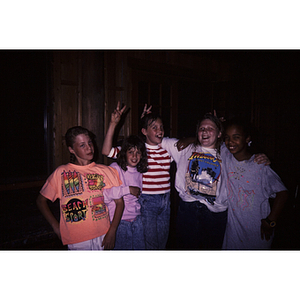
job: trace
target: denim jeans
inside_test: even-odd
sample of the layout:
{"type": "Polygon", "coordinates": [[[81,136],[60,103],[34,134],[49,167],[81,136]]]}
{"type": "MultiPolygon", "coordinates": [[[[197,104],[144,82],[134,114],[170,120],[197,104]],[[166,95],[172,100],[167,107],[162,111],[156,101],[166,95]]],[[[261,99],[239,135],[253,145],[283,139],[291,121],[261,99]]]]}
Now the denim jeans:
{"type": "Polygon", "coordinates": [[[206,205],[203,204],[198,201],[190,202],[185,202],[180,199],[179,207],[178,209],[176,226],[177,242],[177,246],[179,250],[193,250],[198,249],[213,250],[217,250],[221,249],[225,232],[227,220],[227,211],[215,213],[209,210],[206,205]]]}
{"type": "Polygon", "coordinates": [[[144,232],[143,227],[142,220],[140,215],[138,215],[135,220],[130,222],[131,221],[122,220],[120,221],[116,234],[116,238],[114,250],[144,250],[145,248],[144,232]]]}
{"type": "Polygon", "coordinates": [[[166,193],[164,194],[142,194],[139,199],[141,206],[141,215],[144,228],[144,233],[145,239],[146,249],[149,250],[165,249],[168,238],[169,233],[170,219],[170,193],[166,193]]]}

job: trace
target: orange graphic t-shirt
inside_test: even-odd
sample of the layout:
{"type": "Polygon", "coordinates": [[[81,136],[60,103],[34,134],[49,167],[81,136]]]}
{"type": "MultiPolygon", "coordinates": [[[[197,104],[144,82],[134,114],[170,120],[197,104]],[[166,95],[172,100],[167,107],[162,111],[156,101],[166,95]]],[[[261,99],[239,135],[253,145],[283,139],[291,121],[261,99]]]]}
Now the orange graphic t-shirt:
{"type": "Polygon", "coordinates": [[[108,231],[110,224],[108,209],[104,201],[103,191],[112,187],[121,185],[122,183],[116,170],[107,166],[94,163],[85,166],[81,166],[69,163],[69,164],[58,167],[49,177],[40,192],[45,197],[53,202],[58,198],[60,201],[60,229],[63,245],[72,244],[81,242],[95,238],[104,234],[108,231]]]}

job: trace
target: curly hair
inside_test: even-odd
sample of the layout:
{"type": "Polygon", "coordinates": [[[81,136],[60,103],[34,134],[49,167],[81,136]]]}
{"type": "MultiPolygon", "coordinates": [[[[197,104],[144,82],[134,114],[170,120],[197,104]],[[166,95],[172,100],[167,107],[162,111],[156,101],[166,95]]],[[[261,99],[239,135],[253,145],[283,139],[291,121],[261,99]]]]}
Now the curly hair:
{"type": "Polygon", "coordinates": [[[147,153],[146,149],[145,144],[141,139],[141,138],[135,135],[129,135],[123,142],[121,149],[117,156],[117,162],[120,167],[125,171],[127,171],[127,162],[126,155],[127,151],[133,148],[137,148],[141,153],[141,158],[139,162],[136,167],[138,172],[143,173],[147,172],[148,168],[148,164],[147,153]]]}
{"type": "Polygon", "coordinates": [[[202,122],[203,121],[207,119],[212,121],[216,126],[219,132],[221,132],[221,137],[217,139],[216,146],[217,153],[220,154],[220,148],[223,141],[224,128],[223,127],[222,123],[219,118],[215,116],[210,113],[206,113],[200,121],[199,120],[196,129],[196,136],[197,138],[194,144],[195,146],[200,144],[200,143],[198,139],[198,133],[200,126],[202,122]]]}

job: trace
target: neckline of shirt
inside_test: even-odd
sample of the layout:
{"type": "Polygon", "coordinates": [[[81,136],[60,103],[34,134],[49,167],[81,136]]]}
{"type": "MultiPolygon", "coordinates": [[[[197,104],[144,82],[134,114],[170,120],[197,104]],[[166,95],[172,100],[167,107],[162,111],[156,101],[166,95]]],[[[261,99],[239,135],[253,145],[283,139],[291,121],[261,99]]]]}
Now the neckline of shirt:
{"type": "Polygon", "coordinates": [[[145,143],[146,147],[146,148],[153,149],[158,149],[161,147],[158,145],[152,145],[145,143]]]}
{"type": "Polygon", "coordinates": [[[84,165],[79,165],[72,163],[68,163],[71,165],[77,168],[84,168],[91,167],[97,164],[94,162],[89,163],[91,164],[86,165],[82,166],[84,165]]]}

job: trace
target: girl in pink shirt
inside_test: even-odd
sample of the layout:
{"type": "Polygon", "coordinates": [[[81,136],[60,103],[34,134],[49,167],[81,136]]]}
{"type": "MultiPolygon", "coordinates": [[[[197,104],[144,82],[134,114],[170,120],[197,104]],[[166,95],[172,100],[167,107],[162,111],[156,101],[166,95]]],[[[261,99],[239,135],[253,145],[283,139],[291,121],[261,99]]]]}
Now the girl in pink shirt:
{"type": "MultiPolygon", "coordinates": [[[[125,206],[121,220],[116,233],[116,237],[115,250],[141,250],[145,249],[144,230],[140,213],[140,206],[138,199],[142,191],[142,183],[143,175],[147,170],[147,151],[144,143],[138,136],[132,135],[124,140],[122,147],[118,153],[117,158],[117,162],[112,163],[111,166],[117,170],[122,183],[121,187],[114,187],[111,189],[114,193],[115,198],[123,197],[125,206]]],[[[116,206],[114,201],[110,201],[107,203],[110,216],[112,220],[116,206]]]]}

